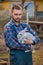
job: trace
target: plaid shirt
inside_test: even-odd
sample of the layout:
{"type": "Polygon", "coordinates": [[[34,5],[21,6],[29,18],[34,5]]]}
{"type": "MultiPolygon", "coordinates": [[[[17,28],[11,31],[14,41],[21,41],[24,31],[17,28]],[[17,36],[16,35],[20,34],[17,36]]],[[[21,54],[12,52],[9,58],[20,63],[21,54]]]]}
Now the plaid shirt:
{"type": "Polygon", "coordinates": [[[29,24],[24,23],[20,22],[17,26],[14,22],[12,18],[9,22],[10,23],[7,23],[4,27],[4,34],[5,44],[6,44],[8,48],[13,49],[17,49],[30,50],[31,49],[31,45],[29,44],[23,44],[19,42],[17,38],[17,34],[26,27],[29,27],[27,28],[29,32],[33,34],[36,38],[34,41],[37,45],[38,41],[39,43],[39,39],[35,31],[33,31],[29,24]]]}

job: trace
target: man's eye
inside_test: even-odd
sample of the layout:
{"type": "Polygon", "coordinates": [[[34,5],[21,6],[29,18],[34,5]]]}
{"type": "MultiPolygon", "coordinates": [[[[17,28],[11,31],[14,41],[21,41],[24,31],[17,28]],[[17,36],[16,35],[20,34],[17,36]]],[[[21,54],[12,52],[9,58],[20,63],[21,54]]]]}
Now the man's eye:
{"type": "Polygon", "coordinates": [[[19,15],[21,15],[20,13],[19,15]]]}
{"type": "Polygon", "coordinates": [[[16,15],[22,15],[20,14],[13,14],[16,15]]]}
{"type": "Polygon", "coordinates": [[[15,14],[13,15],[17,15],[19,14],[15,14]]]}

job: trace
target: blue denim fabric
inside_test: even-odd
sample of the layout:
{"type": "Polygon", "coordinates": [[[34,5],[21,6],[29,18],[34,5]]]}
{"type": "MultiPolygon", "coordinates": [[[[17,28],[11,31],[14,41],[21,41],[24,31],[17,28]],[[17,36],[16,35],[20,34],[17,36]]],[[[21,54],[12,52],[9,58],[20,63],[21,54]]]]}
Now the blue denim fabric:
{"type": "Polygon", "coordinates": [[[32,52],[31,51],[27,52],[26,52],[22,50],[10,50],[10,65],[33,65],[32,60],[32,52]]]}

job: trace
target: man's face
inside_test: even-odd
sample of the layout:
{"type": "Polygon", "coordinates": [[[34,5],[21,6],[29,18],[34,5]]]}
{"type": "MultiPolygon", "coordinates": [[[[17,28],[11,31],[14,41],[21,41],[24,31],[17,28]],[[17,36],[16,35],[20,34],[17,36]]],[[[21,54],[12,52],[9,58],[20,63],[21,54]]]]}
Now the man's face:
{"type": "Polygon", "coordinates": [[[22,10],[20,10],[14,9],[12,13],[11,14],[11,15],[16,22],[20,22],[20,20],[22,16],[22,10]]]}

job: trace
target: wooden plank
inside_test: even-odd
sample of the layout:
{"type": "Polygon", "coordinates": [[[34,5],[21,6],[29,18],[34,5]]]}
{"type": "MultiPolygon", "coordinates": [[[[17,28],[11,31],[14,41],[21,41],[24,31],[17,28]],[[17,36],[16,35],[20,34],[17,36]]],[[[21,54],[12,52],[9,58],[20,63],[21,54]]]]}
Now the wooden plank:
{"type": "Polygon", "coordinates": [[[38,24],[43,25],[43,22],[39,21],[41,22],[37,21],[30,21],[27,23],[34,24],[38,24]]]}
{"type": "Polygon", "coordinates": [[[0,60],[0,65],[8,65],[9,64],[10,65],[10,62],[2,60],[0,60]]]}
{"type": "MultiPolygon", "coordinates": [[[[43,25],[43,21],[28,21],[28,23],[33,24],[39,24],[43,25]]],[[[26,20],[22,20],[20,21],[26,22],[26,20]]]]}
{"type": "Polygon", "coordinates": [[[41,34],[37,35],[40,37],[43,37],[43,35],[41,34]]]}
{"type": "Polygon", "coordinates": [[[9,64],[9,62],[3,61],[4,62],[0,62],[0,64],[5,64],[3,63],[9,64]]]}
{"type": "Polygon", "coordinates": [[[8,65],[9,64],[10,65],[9,58],[7,57],[0,57],[0,64],[4,64],[8,65]],[[8,60],[5,60],[6,59],[8,60]]]}

